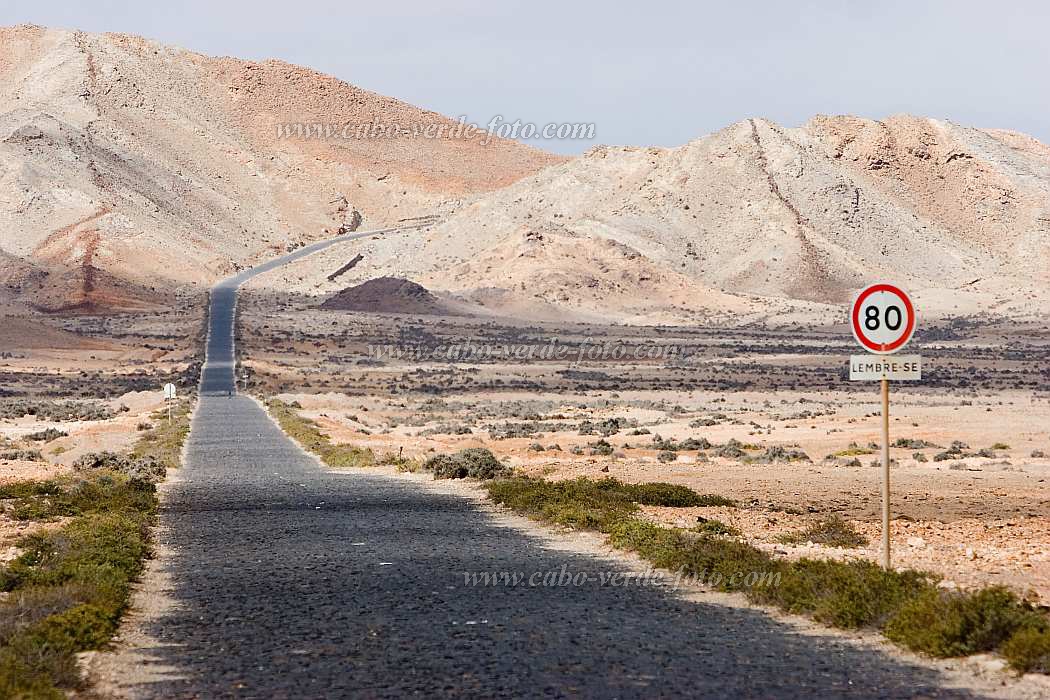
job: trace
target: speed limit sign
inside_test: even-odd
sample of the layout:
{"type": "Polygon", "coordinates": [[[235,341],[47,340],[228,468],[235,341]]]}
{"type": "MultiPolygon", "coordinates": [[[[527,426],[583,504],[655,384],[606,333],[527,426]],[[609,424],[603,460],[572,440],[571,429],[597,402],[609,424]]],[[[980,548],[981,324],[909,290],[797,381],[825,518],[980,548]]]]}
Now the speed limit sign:
{"type": "MultiPolygon", "coordinates": [[[[850,311],[851,328],[856,341],[869,352],[883,356],[895,353],[907,344],[912,337],[916,324],[915,310],[909,296],[898,287],[887,283],[876,283],[858,292],[850,311]]],[[[891,567],[890,518],[889,380],[916,380],[921,378],[921,356],[872,357],[868,354],[850,357],[850,380],[879,380],[881,389],[882,475],[882,566],[887,569],[891,567]]]]}
{"type": "Polygon", "coordinates": [[[911,339],[916,323],[914,308],[908,295],[896,286],[885,283],[878,283],[867,287],[858,294],[851,309],[851,326],[854,337],[867,351],[878,354],[889,354],[898,351],[911,339]]]}

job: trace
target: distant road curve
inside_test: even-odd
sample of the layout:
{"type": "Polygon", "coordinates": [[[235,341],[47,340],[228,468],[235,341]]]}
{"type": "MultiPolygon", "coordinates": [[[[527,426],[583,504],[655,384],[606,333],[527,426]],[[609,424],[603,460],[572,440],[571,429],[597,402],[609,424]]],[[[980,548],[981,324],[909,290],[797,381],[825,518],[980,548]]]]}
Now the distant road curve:
{"type": "Polygon", "coordinates": [[[313,243],[222,280],[213,286],[210,293],[210,307],[205,357],[199,389],[202,395],[224,395],[236,391],[235,366],[234,329],[237,293],[240,286],[252,278],[306,257],[337,244],[378,235],[405,232],[431,224],[426,222],[345,234],[313,243]]]}

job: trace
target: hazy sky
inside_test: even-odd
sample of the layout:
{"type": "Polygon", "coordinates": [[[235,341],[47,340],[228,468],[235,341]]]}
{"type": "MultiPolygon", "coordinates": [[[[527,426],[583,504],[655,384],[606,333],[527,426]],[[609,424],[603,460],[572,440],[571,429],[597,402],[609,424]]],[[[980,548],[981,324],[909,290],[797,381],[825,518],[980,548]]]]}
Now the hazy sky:
{"type": "MultiPolygon", "coordinates": [[[[487,124],[494,115],[536,123],[594,122],[597,143],[677,145],[749,116],[763,116],[793,127],[817,113],[849,113],[878,119],[900,111],[944,118],[968,125],[1023,130],[1050,144],[1050,2],[756,1],[709,2],[547,2],[402,0],[381,2],[218,0],[181,2],[8,0],[0,10],[0,24],[32,23],[93,31],[126,31],[206,53],[256,59],[275,57],[318,69],[365,88],[453,116],[487,124]]],[[[590,142],[566,141],[539,144],[569,154],[587,149],[590,142]]]]}

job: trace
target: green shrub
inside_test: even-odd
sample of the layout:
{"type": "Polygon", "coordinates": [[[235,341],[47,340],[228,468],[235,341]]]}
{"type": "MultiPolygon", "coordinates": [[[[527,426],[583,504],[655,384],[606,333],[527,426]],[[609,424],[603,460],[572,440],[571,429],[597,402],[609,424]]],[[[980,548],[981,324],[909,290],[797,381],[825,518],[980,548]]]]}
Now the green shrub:
{"type": "Polygon", "coordinates": [[[705,576],[709,581],[717,573],[716,587],[726,590],[743,589],[749,574],[761,573],[773,576],[782,575],[784,565],[771,559],[769,555],[745,543],[714,536],[697,535],[681,530],[666,528],[631,517],[618,523],[610,529],[610,542],[616,547],[635,552],[656,566],[692,576],[705,576]]]}
{"type": "Polygon", "coordinates": [[[555,482],[550,482],[539,479],[520,477],[490,482],[485,485],[491,499],[514,510],[531,516],[544,522],[577,528],[592,529],[607,532],[612,525],[628,517],[637,511],[637,506],[623,490],[621,483],[612,478],[597,480],[584,478],[555,482]]]}
{"type": "Polygon", "coordinates": [[[138,429],[142,432],[130,456],[131,460],[152,460],[165,470],[178,468],[180,464],[182,448],[190,431],[190,421],[191,409],[189,403],[179,402],[172,406],[171,422],[169,421],[167,411],[161,411],[154,415],[154,424],[140,424],[138,429]]]}
{"type": "Polygon", "coordinates": [[[0,488],[0,499],[13,501],[8,510],[11,516],[18,520],[50,520],[55,518],[110,511],[137,511],[151,513],[155,510],[155,486],[151,483],[106,471],[99,471],[83,477],[69,477],[41,482],[17,482],[0,488]]]}
{"type": "Polygon", "coordinates": [[[78,516],[58,530],[33,534],[18,541],[23,552],[0,571],[0,589],[10,594],[0,605],[0,697],[50,698],[64,697],[59,688],[76,688],[81,683],[75,656],[78,652],[102,647],[111,637],[128,602],[130,582],[142,572],[143,560],[149,554],[148,529],[153,509],[143,513],[133,510],[90,513],[78,516]]]}
{"type": "Polygon", "coordinates": [[[673,484],[662,482],[653,482],[637,484],[627,484],[617,482],[630,499],[637,503],[644,505],[678,507],[719,506],[734,506],[735,502],[716,495],[702,495],[683,485],[673,484]]]}
{"type": "MultiPolygon", "coordinates": [[[[22,519],[73,518],[60,528],[25,536],[17,543],[22,552],[0,569],[0,589],[8,594],[0,602],[0,698],[65,698],[65,690],[79,689],[81,682],[76,653],[104,646],[112,636],[128,603],[130,585],[141,573],[150,549],[148,528],[154,520],[157,504],[154,484],[141,478],[83,463],[81,474],[43,482],[20,482],[0,487],[5,509],[22,519]]],[[[165,423],[154,436],[143,436],[136,448],[137,456],[105,457],[102,461],[121,467],[134,463],[147,463],[154,469],[162,460],[177,459],[188,428],[188,409],[180,410],[170,425],[165,423]]]]}
{"type": "Polygon", "coordinates": [[[1045,625],[1045,619],[1005,587],[988,587],[971,593],[958,593],[932,589],[906,602],[887,624],[885,631],[887,637],[908,649],[939,657],[953,657],[994,650],[1021,629],[1028,628],[1038,629],[1045,625]]]}
{"type": "Polygon", "coordinates": [[[817,620],[836,627],[851,629],[881,625],[905,602],[932,586],[928,575],[913,571],[888,571],[875,564],[865,561],[844,562],[802,559],[787,566],[780,586],[751,594],[756,602],[772,604],[789,612],[810,614],[817,620]]]}
{"type": "Polygon", "coordinates": [[[872,454],[875,450],[868,447],[859,446],[856,442],[852,442],[847,449],[841,450],[834,453],[830,456],[837,457],[852,457],[872,454]]]}
{"type": "Polygon", "coordinates": [[[830,546],[848,548],[863,546],[868,544],[868,538],[856,531],[853,525],[844,520],[839,516],[834,514],[818,521],[806,529],[799,532],[782,535],[776,539],[780,542],[786,544],[800,544],[808,542],[830,546]]]}
{"type": "Polygon", "coordinates": [[[334,468],[350,468],[371,466],[375,464],[375,455],[371,449],[351,445],[333,444],[328,436],[321,432],[316,422],[299,415],[296,409],[297,401],[289,405],[274,398],[268,404],[269,410],[283,431],[298,442],[303,448],[317,455],[325,465],[334,468]]]}
{"type": "Polygon", "coordinates": [[[499,461],[490,450],[483,448],[466,448],[451,455],[445,454],[436,455],[427,460],[422,466],[423,470],[432,472],[435,479],[460,479],[464,478],[491,479],[508,476],[512,473],[512,469],[499,461]]]}
{"type": "Polygon", "coordinates": [[[694,531],[703,534],[719,536],[723,536],[736,537],[742,534],[739,529],[715,519],[701,519],[694,528],[694,531]]]}
{"type": "Polygon", "coordinates": [[[1035,626],[1022,628],[1013,634],[1003,645],[1001,652],[1014,670],[1020,673],[1026,673],[1030,672],[1050,674],[1050,629],[1040,629],[1035,626]]]}
{"type": "MultiPolygon", "coordinates": [[[[770,555],[746,543],[724,537],[734,530],[719,521],[702,521],[695,532],[665,527],[637,518],[638,502],[659,505],[730,505],[734,502],[714,496],[702,496],[684,487],[668,484],[624,484],[612,478],[549,482],[532,478],[513,478],[485,484],[492,501],[545,522],[595,530],[608,534],[611,545],[637,553],[655,566],[702,578],[711,585],[726,590],[742,589],[751,601],[798,614],[806,614],[828,625],[846,629],[883,628],[890,639],[908,648],[939,656],[951,656],[1001,648],[1013,667],[1019,670],[1045,670],[1048,663],[1050,624],[1046,618],[1003,588],[992,588],[970,594],[949,594],[938,590],[934,576],[923,572],[886,570],[869,561],[773,560],[770,555]]],[[[823,529],[842,535],[839,524],[828,527],[825,520],[823,529]]]]}

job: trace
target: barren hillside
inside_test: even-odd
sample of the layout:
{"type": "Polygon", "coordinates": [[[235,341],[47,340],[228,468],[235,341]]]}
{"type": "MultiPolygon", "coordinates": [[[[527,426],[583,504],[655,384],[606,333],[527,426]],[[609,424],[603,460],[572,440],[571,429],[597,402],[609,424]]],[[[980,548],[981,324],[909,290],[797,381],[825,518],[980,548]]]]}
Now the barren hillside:
{"type": "MultiPolygon", "coordinates": [[[[350,278],[382,273],[407,277],[494,308],[558,308],[570,315],[602,314],[630,322],[694,321],[717,318],[725,311],[747,320],[788,309],[805,313],[848,300],[851,291],[876,278],[895,280],[919,295],[925,315],[992,314],[1027,315],[1035,311],[1034,299],[1046,299],[1050,272],[1050,148],[1017,133],[966,128],[942,121],[901,115],[884,121],[818,116],[800,128],[787,129],[763,119],[748,119],[675,149],[604,147],[467,203],[425,237],[405,237],[356,245],[365,256],[350,278]]],[[[310,261],[317,273],[303,267],[285,272],[285,285],[302,276],[301,289],[323,294],[333,289],[319,274],[347,254],[346,249],[332,249],[328,261],[310,261]]]]}
{"type": "Polygon", "coordinates": [[[735,323],[827,314],[866,280],[894,279],[918,295],[925,316],[986,313],[1030,317],[1047,298],[1050,275],[1050,148],[1020,133],[962,127],[948,122],[902,115],[882,121],[820,115],[799,128],[784,128],[764,119],[747,119],[675,149],[600,147],[570,161],[512,142],[462,138],[448,119],[291,64],[208,57],[126,35],[97,35],[21,26],[0,33],[0,304],[52,310],[159,307],[232,271],[348,228],[383,225],[429,213],[442,213],[441,222],[425,231],[340,245],[253,283],[322,297],[379,276],[407,278],[480,311],[536,318],[610,319],[632,323],[735,323]],[[277,136],[278,124],[381,125],[449,129],[439,138],[410,137],[309,139],[277,136]]]}
{"type": "Polygon", "coordinates": [[[204,284],[305,241],[314,240],[356,223],[355,209],[369,226],[427,213],[442,202],[503,186],[561,159],[511,141],[482,142],[449,135],[439,138],[364,138],[316,140],[278,137],[276,125],[289,122],[346,124],[453,125],[447,118],[361,89],[307,69],[275,61],[256,63],[229,58],[212,58],[127,35],[83,33],[23,26],[0,29],[0,256],[6,293],[43,310],[146,307],[165,303],[173,287],[204,284]]]}

